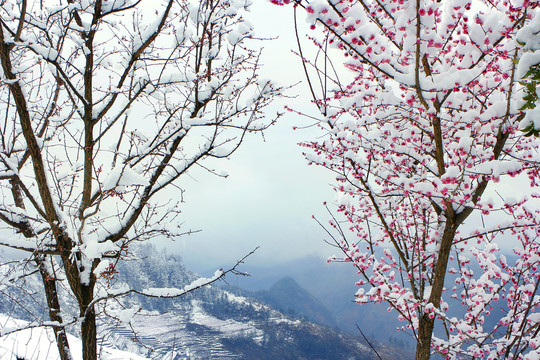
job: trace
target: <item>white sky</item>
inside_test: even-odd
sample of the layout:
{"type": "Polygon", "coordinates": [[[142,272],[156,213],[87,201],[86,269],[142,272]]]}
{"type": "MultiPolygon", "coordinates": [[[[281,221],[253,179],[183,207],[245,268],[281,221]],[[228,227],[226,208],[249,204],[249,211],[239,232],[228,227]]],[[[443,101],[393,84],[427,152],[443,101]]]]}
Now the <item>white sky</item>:
{"type": "MultiPolygon", "coordinates": [[[[241,258],[255,247],[260,246],[256,254],[248,259],[249,264],[274,264],[309,255],[315,254],[325,257],[332,255],[334,250],[323,242],[324,232],[311,217],[313,213],[323,220],[327,218],[322,202],[332,200],[334,193],[329,184],[335,178],[328,170],[308,165],[302,154],[303,149],[296,144],[305,140],[314,140],[323,133],[319,128],[292,131],[292,125],[309,125],[308,120],[292,113],[286,113],[275,126],[265,133],[265,141],[259,136],[251,136],[229,160],[216,162],[216,170],[228,172],[229,177],[225,179],[213,176],[203,171],[192,172],[193,180],[184,183],[185,192],[184,216],[186,229],[203,229],[200,233],[184,237],[166,246],[169,250],[180,254],[188,267],[197,270],[213,267],[224,267],[241,258]]],[[[302,67],[299,58],[290,51],[297,48],[294,32],[292,6],[280,7],[271,4],[266,0],[255,0],[251,10],[254,17],[250,20],[254,26],[256,35],[262,37],[279,37],[278,39],[266,42],[263,56],[264,68],[261,78],[270,78],[284,85],[289,85],[304,79],[302,67]]],[[[304,83],[289,91],[289,95],[300,95],[295,99],[284,99],[276,102],[268,111],[269,116],[282,111],[285,103],[296,109],[315,111],[304,83]]],[[[304,20],[299,20],[300,25],[307,26],[304,20]]]]}

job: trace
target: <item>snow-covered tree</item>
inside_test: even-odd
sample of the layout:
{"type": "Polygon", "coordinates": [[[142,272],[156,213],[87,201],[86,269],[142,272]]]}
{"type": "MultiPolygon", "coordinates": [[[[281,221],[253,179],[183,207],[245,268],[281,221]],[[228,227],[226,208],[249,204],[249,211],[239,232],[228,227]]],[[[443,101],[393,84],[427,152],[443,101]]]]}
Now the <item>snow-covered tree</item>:
{"type": "Polygon", "coordinates": [[[538,359],[540,355],[540,271],[540,219],[537,190],[540,183],[538,138],[525,136],[519,129],[522,113],[524,90],[516,73],[522,50],[515,35],[529,20],[536,3],[527,1],[354,0],[308,0],[287,1],[271,0],[276,4],[290,3],[306,12],[320,56],[309,57],[307,50],[301,51],[315,103],[324,116],[319,125],[327,132],[326,139],[306,144],[308,161],[328,168],[337,174],[335,202],[348,225],[332,220],[334,238],[348,261],[354,265],[360,277],[356,299],[358,303],[385,302],[406,325],[402,329],[412,334],[417,342],[416,359],[428,359],[435,352],[448,358],[497,359],[538,359]],[[336,55],[340,50],[345,69],[336,66],[336,55]],[[351,240],[349,229],[358,237],[351,240]]]}
{"type": "MultiPolygon", "coordinates": [[[[177,183],[192,167],[199,166],[219,176],[205,160],[212,158],[226,158],[240,146],[247,133],[264,131],[274,120],[265,120],[261,111],[279,91],[272,83],[258,79],[260,44],[254,42],[251,25],[243,18],[250,0],[159,0],[148,2],[137,0],[65,0],[59,1],[7,0],[0,3],[0,102],[2,118],[0,129],[0,219],[3,224],[1,245],[23,250],[42,276],[50,315],[62,360],[71,358],[57,288],[60,281],[66,281],[77,302],[85,359],[97,359],[96,324],[97,285],[100,279],[113,273],[115,265],[128,250],[129,242],[146,240],[157,236],[176,237],[183,233],[179,217],[184,190],[177,183]]],[[[179,290],[149,294],[170,296],[182,294],[179,290]]],[[[3,285],[10,285],[7,276],[3,285]]],[[[222,276],[221,272],[209,281],[222,276]]]]}

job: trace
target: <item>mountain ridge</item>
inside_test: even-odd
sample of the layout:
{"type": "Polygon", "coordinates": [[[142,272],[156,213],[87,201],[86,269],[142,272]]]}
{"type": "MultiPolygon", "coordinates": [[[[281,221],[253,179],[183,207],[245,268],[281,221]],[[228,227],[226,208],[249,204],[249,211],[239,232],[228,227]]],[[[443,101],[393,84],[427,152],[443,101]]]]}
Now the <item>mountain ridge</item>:
{"type": "Polygon", "coordinates": [[[337,323],[335,317],[316,297],[302,287],[290,276],[285,276],[276,282],[267,290],[260,290],[253,293],[254,298],[261,301],[286,314],[295,316],[299,316],[307,320],[317,324],[337,328],[337,323]]]}

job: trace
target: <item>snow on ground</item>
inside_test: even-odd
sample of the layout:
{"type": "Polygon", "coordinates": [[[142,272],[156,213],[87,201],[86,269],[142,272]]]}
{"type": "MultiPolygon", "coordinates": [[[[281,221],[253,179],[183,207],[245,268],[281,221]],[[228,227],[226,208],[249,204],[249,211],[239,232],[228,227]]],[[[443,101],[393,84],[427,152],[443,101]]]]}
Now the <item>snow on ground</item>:
{"type": "MultiPolygon", "coordinates": [[[[0,336],[0,359],[5,360],[15,360],[19,357],[25,360],[55,360],[60,359],[56,345],[53,332],[50,327],[35,327],[18,331],[4,336],[0,336]]],[[[99,358],[105,360],[146,360],[146,358],[130,353],[118,350],[107,348],[101,348],[99,358]]],[[[22,328],[30,324],[27,322],[13,319],[3,314],[0,314],[0,334],[10,331],[16,328],[22,328]]],[[[74,359],[82,359],[82,347],[81,340],[68,334],[68,340],[74,359]]]]}
{"type": "Polygon", "coordinates": [[[270,310],[270,307],[258,302],[254,302],[253,299],[249,299],[243,296],[236,295],[228,291],[225,290],[223,291],[227,297],[228,301],[239,304],[244,305],[248,305],[252,306],[255,310],[260,311],[264,309],[269,310],[270,310]]]}
{"type": "Polygon", "coordinates": [[[230,337],[242,337],[246,336],[256,340],[262,340],[264,334],[263,330],[256,328],[254,324],[251,321],[247,322],[240,322],[230,319],[222,320],[205,313],[197,300],[193,300],[192,303],[193,307],[191,315],[191,321],[196,324],[218,331],[230,337]]]}
{"type": "Polygon", "coordinates": [[[225,290],[223,291],[227,297],[228,301],[243,305],[249,305],[252,303],[245,297],[236,295],[228,291],[225,290]]]}
{"type": "Polygon", "coordinates": [[[281,317],[275,317],[275,316],[271,318],[272,321],[277,324],[282,324],[282,323],[294,325],[301,325],[302,321],[300,320],[292,320],[287,318],[281,317]]]}

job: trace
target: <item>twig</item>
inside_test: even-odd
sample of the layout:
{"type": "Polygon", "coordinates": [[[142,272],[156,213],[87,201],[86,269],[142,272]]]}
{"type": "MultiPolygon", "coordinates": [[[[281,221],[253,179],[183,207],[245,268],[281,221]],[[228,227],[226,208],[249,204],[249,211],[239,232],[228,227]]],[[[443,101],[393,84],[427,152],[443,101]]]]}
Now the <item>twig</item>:
{"type": "Polygon", "coordinates": [[[371,348],[375,353],[380,360],[383,360],[376,350],[364,334],[360,328],[358,324],[355,324],[357,328],[361,334],[362,336],[371,348]]]}

